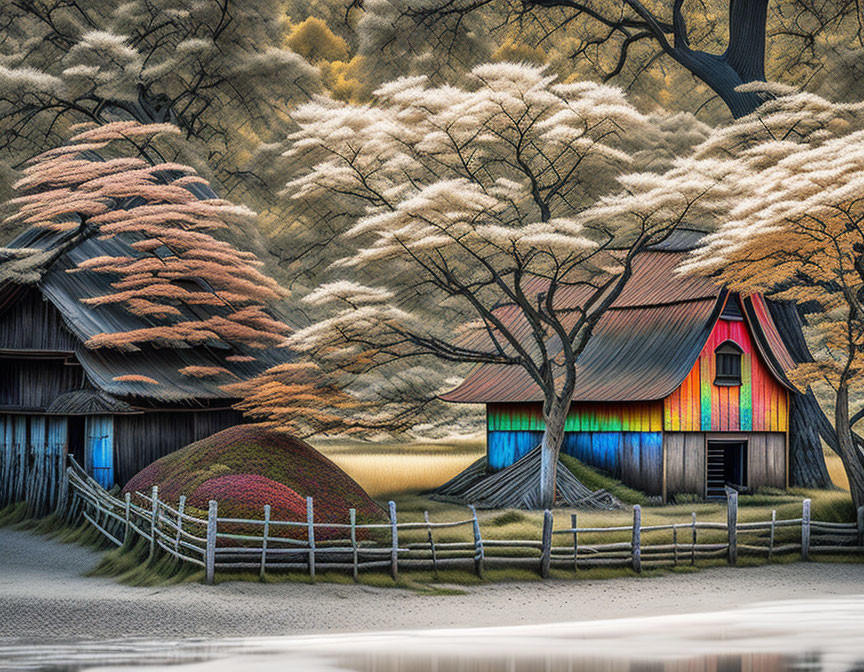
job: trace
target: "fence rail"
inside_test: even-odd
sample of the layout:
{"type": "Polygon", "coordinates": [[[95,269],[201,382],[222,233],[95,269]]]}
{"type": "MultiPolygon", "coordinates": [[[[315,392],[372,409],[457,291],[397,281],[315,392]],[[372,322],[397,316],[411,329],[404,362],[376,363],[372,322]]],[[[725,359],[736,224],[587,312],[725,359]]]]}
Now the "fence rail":
{"type": "Polygon", "coordinates": [[[610,527],[578,527],[578,514],[572,514],[569,528],[555,529],[552,511],[546,511],[537,540],[496,539],[486,535],[474,507],[469,507],[470,516],[458,521],[433,522],[426,511],[421,522],[398,522],[395,502],[389,502],[387,523],[358,523],[355,509],[348,510],[347,522],[314,522],[314,498],[308,497],[306,521],[275,520],[266,505],[259,520],[219,516],[218,502],[210,501],[206,518],[187,514],[185,497],[176,506],[160,500],[158,489],[121,498],[109,494],[73,462],[67,471],[70,496],[66,514],[69,522],[83,518],[118,547],[138,536],[149,544],[151,558],[161,552],[205,569],[206,582],[213,583],[217,571],[242,570],[257,571],[262,578],[268,571],[304,571],[314,578],[319,571],[351,572],[356,579],[362,571],[387,571],[397,580],[400,570],[415,569],[431,570],[436,577],[441,569],[458,567],[472,570],[481,578],[489,567],[526,567],[535,569],[546,579],[553,569],[580,570],[595,567],[629,567],[638,572],[646,568],[694,564],[701,559],[725,558],[734,566],[740,552],[770,558],[779,553],[799,552],[805,561],[811,553],[864,553],[864,506],[858,511],[857,523],[835,523],[810,519],[810,500],[803,500],[801,518],[778,520],[774,511],[770,521],[738,522],[737,492],[729,494],[726,523],[698,521],[695,512],[687,522],[642,526],[640,506],[633,506],[633,524],[610,527]],[[463,527],[467,541],[456,541],[446,535],[463,527]]]}

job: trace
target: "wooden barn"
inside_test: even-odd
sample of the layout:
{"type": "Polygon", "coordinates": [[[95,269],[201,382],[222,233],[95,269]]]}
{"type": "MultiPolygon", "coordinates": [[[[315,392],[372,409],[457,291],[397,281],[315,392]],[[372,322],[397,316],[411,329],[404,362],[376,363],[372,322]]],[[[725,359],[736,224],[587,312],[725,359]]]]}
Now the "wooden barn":
{"type": "MultiPolygon", "coordinates": [[[[285,359],[285,351],[272,350],[238,353],[234,361],[226,361],[226,346],[208,345],[181,349],[143,345],[137,350],[89,349],[82,344],[96,334],[132,330],[157,324],[147,318],[135,316],[117,304],[87,305],[82,299],[110,292],[111,276],[86,271],[66,272],[84,261],[101,255],[133,256],[137,254],[120,235],[110,239],[89,238],[71,247],[33,284],[0,283],[0,455],[6,468],[24,455],[71,454],[105,487],[123,483],[145,466],[187,444],[242,421],[242,415],[230,407],[235,401],[219,388],[226,383],[248,378],[285,359]],[[189,377],[178,370],[188,366],[229,368],[230,373],[213,377],[189,377]]],[[[34,228],[13,241],[8,247],[51,249],[64,244],[64,235],[34,228]]],[[[200,318],[205,316],[206,308],[194,307],[200,318]]]]}
{"type": "MultiPolygon", "coordinates": [[[[704,278],[677,276],[673,271],[704,234],[683,230],[663,244],[642,255],[621,295],[601,320],[577,363],[577,388],[567,422],[563,452],[606,471],[635,488],[666,499],[683,492],[707,498],[723,497],[726,484],[753,489],[763,486],[786,488],[788,470],[789,382],[785,374],[794,364],[760,295],[738,296],[704,278]]],[[[521,367],[479,364],[461,385],[442,397],[448,402],[485,404],[487,412],[487,468],[496,471],[510,465],[540,443],[543,427],[541,391],[521,367]]]]}

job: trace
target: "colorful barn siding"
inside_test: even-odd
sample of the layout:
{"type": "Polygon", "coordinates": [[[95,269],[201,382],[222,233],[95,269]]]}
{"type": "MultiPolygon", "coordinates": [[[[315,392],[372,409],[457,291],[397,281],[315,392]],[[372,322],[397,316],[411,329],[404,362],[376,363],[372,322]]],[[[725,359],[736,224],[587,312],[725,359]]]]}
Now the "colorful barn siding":
{"type": "MultiPolygon", "coordinates": [[[[582,431],[566,433],[561,453],[573,456],[583,462],[604,470],[632,486],[651,494],[661,494],[663,461],[663,432],[582,431]]],[[[543,431],[489,431],[487,437],[487,455],[490,469],[499,470],[515,462],[541,443],[543,431]]]]}
{"type": "MultiPolygon", "coordinates": [[[[663,403],[657,402],[610,403],[597,404],[587,403],[573,403],[565,426],[565,432],[655,432],[663,430],[663,403]]],[[[542,404],[538,402],[528,403],[487,403],[487,427],[489,431],[523,431],[542,432],[545,427],[542,415],[542,404]]]]}
{"type": "Polygon", "coordinates": [[[692,369],[679,388],[664,400],[664,427],[665,431],[700,432],[750,431],[767,432],[785,432],[788,428],[788,414],[787,391],[772,375],[760,355],[744,321],[737,321],[721,319],[717,323],[692,369]],[[726,340],[734,341],[743,351],[741,366],[742,386],[717,386],[713,383],[715,376],[715,349],[726,340]]]}
{"type": "MultiPolygon", "coordinates": [[[[659,402],[648,402],[592,404],[588,403],[574,403],[568,416],[562,452],[610,473],[630,484],[652,494],[658,494],[662,478],[662,444],[663,404],[659,402]]],[[[499,470],[513,463],[540,444],[545,424],[542,417],[542,404],[536,403],[500,403],[487,405],[488,449],[489,467],[494,470],[499,470]]]]}

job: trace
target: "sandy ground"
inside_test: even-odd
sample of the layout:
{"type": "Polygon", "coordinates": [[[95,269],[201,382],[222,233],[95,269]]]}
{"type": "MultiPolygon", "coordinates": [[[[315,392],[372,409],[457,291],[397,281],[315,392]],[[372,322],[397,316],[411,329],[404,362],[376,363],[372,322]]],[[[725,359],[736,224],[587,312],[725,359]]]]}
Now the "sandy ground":
{"type": "Polygon", "coordinates": [[[404,590],[345,585],[227,583],[212,587],[196,584],[151,588],[127,587],[105,579],[84,578],[80,575],[96,563],[98,554],[78,546],[59,543],[24,532],[0,529],[0,638],[6,641],[53,641],[131,637],[226,637],[275,636],[322,633],[539,624],[712,611],[786,599],[809,600],[864,594],[864,564],[798,564],[745,568],[724,568],[645,579],[636,578],[592,581],[498,584],[470,588],[464,596],[423,596],[404,590]]]}

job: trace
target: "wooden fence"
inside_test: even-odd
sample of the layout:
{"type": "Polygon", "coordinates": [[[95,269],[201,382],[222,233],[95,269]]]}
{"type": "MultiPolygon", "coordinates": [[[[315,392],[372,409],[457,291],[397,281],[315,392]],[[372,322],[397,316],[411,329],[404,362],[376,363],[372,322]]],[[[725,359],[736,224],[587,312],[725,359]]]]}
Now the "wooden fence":
{"type": "Polygon", "coordinates": [[[21,502],[27,502],[28,517],[41,517],[63,506],[62,497],[66,491],[65,482],[65,450],[63,446],[36,447],[31,445],[0,441],[0,508],[21,502]]]}
{"type": "Polygon", "coordinates": [[[313,578],[320,571],[351,572],[356,580],[361,571],[388,571],[395,581],[403,569],[431,570],[436,576],[444,568],[469,568],[481,578],[488,567],[528,567],[548,578],[553,568],[576,570],[608,566],[630,567],[638,573],[644,568],[697,563],[702,558],[724,558],[734,566],[740,553],[757,554],[771,560],[775,554],[796,552],[806,561],[812,552],[853,554],[864,552],[864,506],[858,512],[857,523],[836,523],[811,520],[809,498],[803,501],[801,518],[777,519],[775,510],[768,522],[739,522],[737,493],[729,493],[726,523],[698,521],[695,513],[685,522],[661,525],[641,525],[641,507],[634,505],[632,525],[612,527],[578,527],[578,514],[572,514],[569,528],[554,529],[553,513],[546,510],[537,540],[496,539],[484,533],[474,507],[467,508],[470,515],[461,521],[431,522],[427,511],[422,522],[398,522],[395,502],[390,501],[388,523],[358,524],[355,509],[349,510],[346,523],[314,522],[314,500],[308,497],[306,521],[289,521],[272,518],[270,506],[264,506],[260,520],[219,517],[218,502],[210,500],[207,518],[187,514],[185,497],[175,506],[159,499],[158,489],[120,499],[107,492],[75,465],[68,469],[70,499],[67,515],[70,522],[82,517],[118,547],[136,536],[148,541],[151,559],[159,551],[204,568],[207,583],[213,582],[216,571],[256,571],[263,577],[267,571],[303,571],[313,578]],[[469,541],[448,540],[448,534],[461,527],[469,541]]]}

